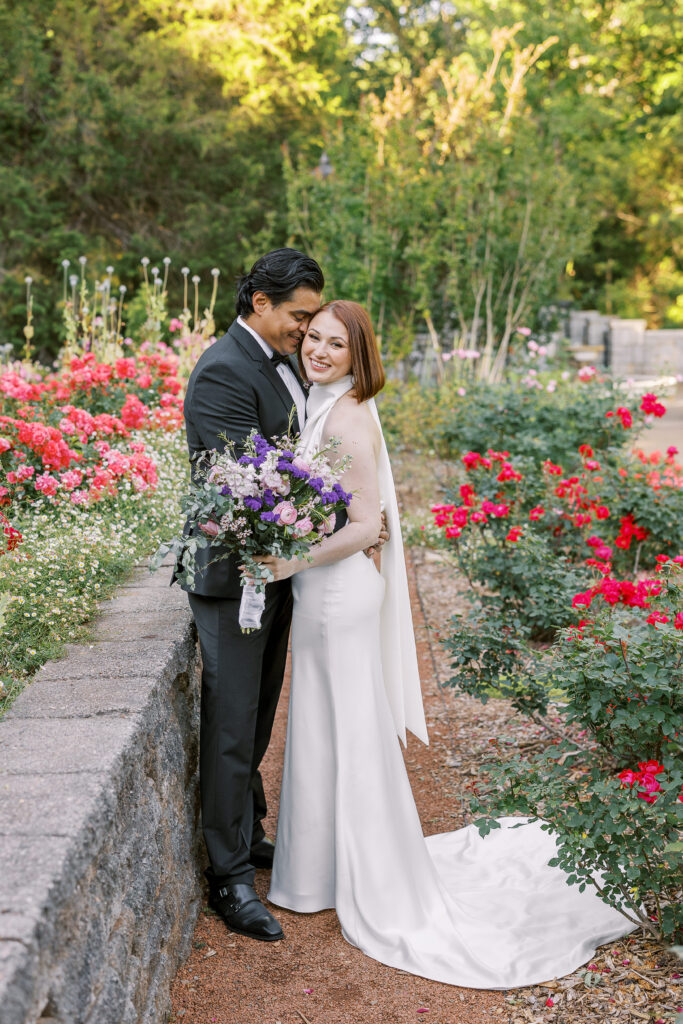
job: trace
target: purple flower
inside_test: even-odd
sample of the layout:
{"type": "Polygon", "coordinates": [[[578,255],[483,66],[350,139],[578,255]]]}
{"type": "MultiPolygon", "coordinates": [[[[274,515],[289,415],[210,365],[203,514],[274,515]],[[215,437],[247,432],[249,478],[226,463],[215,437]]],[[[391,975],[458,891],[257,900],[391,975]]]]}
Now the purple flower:
{"type": "Polygon", "coordinates": [[[244,497],[244,505],[248,508],[254,511],[258,511],[262,506],[262,502],[259,498],[255,497],[244,497]]]}
{"type": "Polygon", "coordinates": [[[333,489],[339,499],[348,507],[352,499],[352,495],[344,491],[344,490],[338,482],[333,485],[333,489]]]}
{"type": "Polygon", "coordinates": [[[280,499],[271,489],[265,487],[263,494],[263,500],[266,505],[272,507],[277,504],[280,499]]]}
{"type": "Polygon", "coordinates": [[[254,448],[258,455],[262,455],[271,450],[271,446],[268,441],[258,434],[255,434],[253,440],[254,448]]]}
{"type": "Polygon", "coordinates": [[[222,496],[232,496],[232,492],[229,486],[227,485],[226,485],[222,487],[220,492],[222,496]]]}
{"type": "Polygon", "coordinates": [[[291,472],[293,467],[291,463],[284,458],[280,458],[277,463],[277,470],[281,472],[291,472]]]}
{"type": "Polygon", "coordinates": [[[241,456],[238,461],[241,464],[248,465],[250,464],[258,468],[262,465],[266,458],[265,454],[261,454],[255,457],[245,455],[241,456]]]}
{"type": "Polygon", "coordinates": [[[322,494],[325,485],[323,479],[320,477],[311,477],[309,481],[309,486],[319,494],[322,494]]]}
{"type": "Polygon", "coordinates": [[[329,504],[333,504],[337,502],[339,498],[336,492],[333,490],[324,492],[321,496],[324,503],[329,504]]]}
{"type": "Polygon", "coordinates": [[[310,475],[309,472],[295,465],[290,466],[288,471],[296,478],[304,480],[308,479],[310,475]]]}
{"type": "Polygon", "coordinates": [[[271,511],[261,512],[260,519],[265,522],[275,522],[279,519],[277,515],[271,511]]]}

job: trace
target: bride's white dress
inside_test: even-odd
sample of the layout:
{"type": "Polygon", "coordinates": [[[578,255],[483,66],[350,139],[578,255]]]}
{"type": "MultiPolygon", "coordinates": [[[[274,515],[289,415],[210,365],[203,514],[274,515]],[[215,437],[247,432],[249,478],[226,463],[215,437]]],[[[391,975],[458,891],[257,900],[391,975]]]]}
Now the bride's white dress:
{"type": "MultiPolygon", "coordinates": [[[[387,965],[442,982],[475,988],[500,989],[537,983],[569,973],[590,959],[598,945],[625,935],[635,927],[590,891],[567,885],[563,871],[548,867],[556,842],[537,824],[514,818],[500,819],[503,826],[482,839],[473,826],[424,839],[398,741],[406,726],[426,741],[411,625],[396,504],[385,446],[378,476],[392,535],[381,556],[389,584],[362,552],[328,566],[306,570],[293,577],[292,679],[284,771],[269,901],[301,913],[335,907],[345,939],[371,957],[387,965]]],[[[312,387],[303,439],[309,452],[319,447],[326,417],[335,401],[352,385],[349,377],[329,385],[312,387]]]]}

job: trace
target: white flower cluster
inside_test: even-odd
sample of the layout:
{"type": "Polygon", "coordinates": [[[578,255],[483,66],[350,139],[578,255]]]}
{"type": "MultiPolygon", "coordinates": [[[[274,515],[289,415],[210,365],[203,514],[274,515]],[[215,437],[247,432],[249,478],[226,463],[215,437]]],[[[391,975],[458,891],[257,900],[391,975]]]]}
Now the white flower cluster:
{"type": "Polygon", "coordinates": [[[208,477],[209,482],[217,485],[228,486],[233,496],[238,499],[242,499],[256,493],[258,489],[256,468],[250,464],[241,464],[236,462],[228,456],[219,456],[215,464],[210,471],[208,477]]]}

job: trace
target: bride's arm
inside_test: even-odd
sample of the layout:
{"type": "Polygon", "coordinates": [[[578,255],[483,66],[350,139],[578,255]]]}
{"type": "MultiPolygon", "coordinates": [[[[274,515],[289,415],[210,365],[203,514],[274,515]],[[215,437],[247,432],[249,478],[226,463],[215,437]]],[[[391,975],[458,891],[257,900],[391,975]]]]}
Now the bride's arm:
{"type": "Polygon", "coordinates": [[[351,456],[350,466],[343,475],[341,483],[347,492],[353,492],[353,498],[347,510],[348,520],[344,527],[313,547],[307,558],[286,560],[272,556],[257,559],[272,571],[276,580],[285,579],[297,572],[310,568],[329,564],[361,551],[376,543],[381,527],[380,499],[377,476],[377,465],[379,449],[379,432],[368,410],[360,405],[348,403],[343,411],[335,409],[326,426],[331,437],[340,437],[339,457],[351,456]]]}

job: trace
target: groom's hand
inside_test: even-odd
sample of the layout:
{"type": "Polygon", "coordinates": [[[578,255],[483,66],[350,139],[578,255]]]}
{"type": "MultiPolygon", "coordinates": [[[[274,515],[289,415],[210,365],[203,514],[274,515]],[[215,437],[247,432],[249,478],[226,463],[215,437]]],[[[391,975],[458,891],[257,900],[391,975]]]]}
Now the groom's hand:
{"type": "Polygon", "coordinates": [[[364,553],[368,558],[372,558],[377,554],[379,554],[384,543],[390,539],[390,533],[384,509],[381,513],[381,526],[378,540],[371,546],[365,549],[364,548],[364,553]]]}

